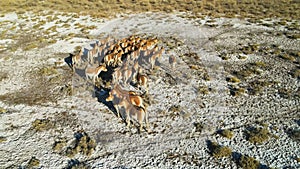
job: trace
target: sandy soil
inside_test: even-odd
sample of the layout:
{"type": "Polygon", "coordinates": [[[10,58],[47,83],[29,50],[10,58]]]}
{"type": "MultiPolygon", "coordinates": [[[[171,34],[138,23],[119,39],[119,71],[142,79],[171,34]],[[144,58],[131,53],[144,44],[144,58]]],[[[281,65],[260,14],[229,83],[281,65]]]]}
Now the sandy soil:
{"type": "MultiPolygon", "coordinates": [[[[291,39],[285,34],[299,32],[280,26],[266,26],[244,20],[220,18],[214,20],[208,17],[201,19],[186,19],[174,14],[146,13],[122,16],[111,20],[96,19],[88,17],[71,18],[72,16],[58,15],[57,19],[44,23],[38,31],[43,32],[60,20],[71,25],[70,28],[59,27],[49,34],[49,38],[54,38],[58,41],[51,44],[24,51],[20,46],[14,52],[8,48],[22,42],[9,38],[1,38],[0,69],[0,109],[0,168],[116,168],[241,168],[239,160],[241,156],[250,156],[257,160],[261,168],[300,168],[299,160],[300,156],[299,135],[300,127],[299,100],[299,74],[294,73],[299,69],[299,39],[291,39]],[[106,90],[95,91],[92,86],[85,86],[85,78],[78,72],[74,75],[66,63],[54,68],[54,62],[62,60],[74,52],[76,46],[92,49],[91,45],[109,35],[117,39],[128,37],[133,34],[143,37],[157,37],[160,41],[158,46],[164,46],[166,51],[159,60],[159,65],[150,76],[149,91],[151,103],[147,109],[152,131],[149,135],[146,131],[139,134],[135,128],[127,129],[124,122],[117,118],[107,105],[100,102],[95,96],[102,97],[108,96],[106,90]],[[216,142],[220,145],[229,147],[233,151],[228,157],[216,158],[213,154],[208,142],[216,142]],[[266,140],[261,143],[254,143],[249,140],[254,128],[263,128],[268,131],[266,140]],[[76,28],[76,23],[96,26],[85,36],[80,35],[80,28],[76,28]],[[230,139],[218,134],[225,129],[231,130],[234,136],[230,139]],[[173,69],[168,63],[168,58],[171,54],[176,57],[177,63],[173,69]],[[61,38],[71,33],[76,35],[68,39],[61,38]],[[73,91],[71,95],[69,89],[73,85],[73,91]],[[234,75],[239,81],[231,80],[234,75]],[[286,58],[284,54],[288,54],[291,58],[286,58]]],[[[30,31],[36,23],[33,19],[29,22],[12,12],[0,18],[1,31],[16,26],[10,33],[20,37],[30,31]]],[[[43,19],[47,16],[38,16],[28,13],[24,13],[30,18],[43,19]]],[[[262,22],[274,22],[275,20],[266,19],[262,22]]]]}

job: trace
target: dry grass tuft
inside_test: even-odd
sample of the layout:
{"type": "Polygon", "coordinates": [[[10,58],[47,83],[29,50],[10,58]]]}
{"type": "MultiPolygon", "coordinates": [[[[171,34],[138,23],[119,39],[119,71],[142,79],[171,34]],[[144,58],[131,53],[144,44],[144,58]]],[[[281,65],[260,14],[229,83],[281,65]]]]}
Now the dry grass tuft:
{"type": "MultiPolygon", "coordinates": [[[[159,11],[169,13],[174,11],[187,12],[191,12],[193,16],[190,17],[199,15],[199,13],[215,17],[225,16],[226,17],[243,17],[254,18],[254,20],[258,20],[262,18],[276,17],[290,19],[297,19],[300,17],[299,10],[299,3],[296,1],[291,1],[281,0],[270,2],[265,0],[261,1],[255,0],[250,2],[243,0],[238,2],[220,0],[210,1],[200,1],[194,0],[187,2],[183,0],[153,1],[145,0],[137,1],[128,0],[94,1],[89,0],[73,1],[53,0],[43,1],[43,3],[38,3],[32,0],[12,0],[8,1],[0,1],[0,10],[4,12],[12,12],[16,11],[20,16],[27,11],[32,11],[38,13],[47,14],[45,11],[49,11],[48,14],[49,14],[53,13],[53,9],[62,12],[71,13],[77,13],[81,15],[90,15],[94,17],[113,17],[118,13],[135,13],[151,11],[155,12],[159,11]]],[[[285,24],[284,19],[279,24],[285,24]]],[[[48,20],[53,20],[53,17],[49,17],[48,20]]]]}

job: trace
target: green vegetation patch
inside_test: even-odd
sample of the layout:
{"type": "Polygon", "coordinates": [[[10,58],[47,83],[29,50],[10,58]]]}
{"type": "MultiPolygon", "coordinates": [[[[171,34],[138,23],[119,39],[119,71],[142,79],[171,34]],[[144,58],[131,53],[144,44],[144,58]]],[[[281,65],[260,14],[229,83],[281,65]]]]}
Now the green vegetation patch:
{"type": "Polygon", "coordinates": [[[229,147],[225,146],[222,146],[220,145],[216,142],[214,142],[208,141],[208,147],[210,151],[210,153],[213,157],[217,158],[228,157],[232,155],[232,151],[229,147]]]}

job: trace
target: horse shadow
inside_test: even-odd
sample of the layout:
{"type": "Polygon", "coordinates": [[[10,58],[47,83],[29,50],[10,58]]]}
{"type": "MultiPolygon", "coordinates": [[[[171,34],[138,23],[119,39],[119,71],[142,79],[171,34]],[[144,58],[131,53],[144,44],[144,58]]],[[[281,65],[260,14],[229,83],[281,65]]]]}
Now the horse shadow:
{"type": "Polygon", "coordinates": [[[74,66],[72,59],[72,57],[75,55],[71,53],[68,54],[70,55],[65,58],[64,59],[65,62],[72,70],[74,66]]]}
{"type": "Polygon", "coordinates": [[[107,107],[108,107],[109,110],[113,112],[115,116],[118,116],[118,114],[117,110],[114,105],[113,101],[106,101],[107,97],[108,98],[110,90],[109,88],[99,87],[95,86],[94,89],[95,90],[94,95],[97,99],[97,101],[103,104],[107,107]]]}

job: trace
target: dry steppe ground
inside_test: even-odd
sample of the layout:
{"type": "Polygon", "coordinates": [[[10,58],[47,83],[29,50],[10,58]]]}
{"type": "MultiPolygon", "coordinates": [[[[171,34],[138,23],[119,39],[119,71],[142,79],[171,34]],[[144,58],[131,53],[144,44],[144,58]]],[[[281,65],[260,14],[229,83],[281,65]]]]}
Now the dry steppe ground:
{"type": "MultiPolygon", "coordinates": [[[[276,1],[225,1],[221,0],[209,1],[183,1],[145,0],[137,2],[133,1],[34,1],[13,0],[0,2],[0,168],[300,168],[300,115],[299,111],[300,99],[300,55],[299,2],[286,0],[276,1]],[[63,60],[80,48],[89,50],[96,41],[105,39],[108,35],[118,40],[132,35],[148,38],[156,37],[159,41],[158,45],[166,49],[153,71],[149,73],[149,116],[152,132],[140,132],[134,127],[127,129],[123,121],[115,116],[109,104],[103,101],[108,94],[106,90],[95,89],[92,85],[87,85],[84,74],[85,65],[80,65],[75,75],[63,60]],[[176,57],[176,65],[172,66],[167,62],[170,56],[176,57]]],[[[102,84],[100,79],[97,85],[102,84]]]]}

